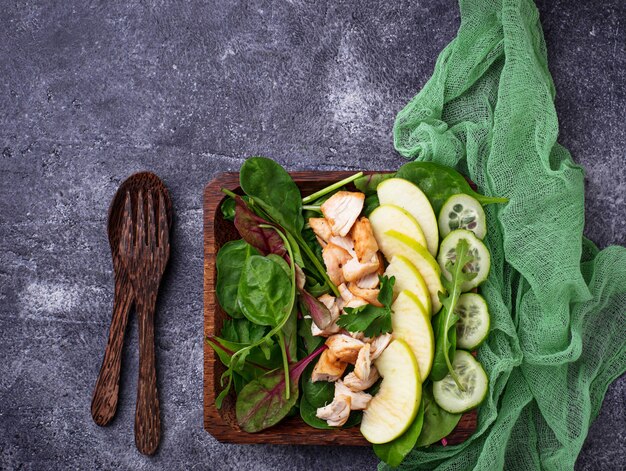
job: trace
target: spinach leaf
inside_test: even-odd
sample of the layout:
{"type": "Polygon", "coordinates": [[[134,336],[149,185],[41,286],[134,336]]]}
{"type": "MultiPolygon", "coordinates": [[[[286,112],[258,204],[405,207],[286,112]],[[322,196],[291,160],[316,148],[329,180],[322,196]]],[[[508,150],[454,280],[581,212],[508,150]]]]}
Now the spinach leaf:
{"type": "Polygon", "coordinates": [[[257,432],[274,425],[284,418],[291,410],[298,400],[299,393],[298,384],[301,375],[304,370],[327,346],[322,346],[313,353],[292,366],[289,370],[288,379],[292,393],[288,395],[284,393],[287,389],[285,374],[279,369],[269,372],[247,384],[241,391],[237,397],[236,406],[236,415],[238,423],[243,430],[250,433],[257,432]]]}
{"type": "Polygon", "coordinates": [[[371,195],[366,197],[364,203],[363,214],[367,217],[369,217],[374,210],[381,205],[377,194],[373,194],[371,195]]]}
{"type": "Polygon", "coordinates": [[[321,345],[323,344],[325,339],[322,337],[312,335],[311,329],[312,319],[302,318],[298,320],[298,333],[299,339],[302,343],[303,351],[307,354],[312,352],[321,345]]]}
{"type": "Polygon", "coordinates": [[[460,239],[456,247],[456,257],[454,261],[450,260],[446,264],[446,269],[452,275],[450,280],[442,274],[441,279],[447,294],[439,294],[443,307],[436,320],[436,327],[437,335],[435,345],[435,355],[430,375],[432,381],[440,381],[449,372],[459,388],[464,390],[458,379],[457,375],[452,366],[451,358],[453,358],[456,347],[456,323],[460,318],[455,311],[462,289],[463,284],[476,276],[475,272],[465,272],[464,267],[475,260],[469,249],[469,243],[464,239],[460,239]]]}
{"type": "Polygon", "coordinates": [[[247,259],[252,255],[257,255],[258,251],[243,240],[237,240],[228,242],[222,246],[217,255],[216,262],[217,273],[216,288],[216,296],[221,307],[233,318],[240,318],[243,316],[238,304],[238,287],[244,265],[247,259]]]}
{"type": "Polygon", "coordinates": [[[383,461],[392,467],[396,467],[400,465],[406,456],[415,446],[422,430],[424,419],[424,403],[422,400],[416,417],[406,432],[399,437],[385,444],[374,444],[373,449],[376,455],[383,461]]]}
{"type": "Polygon", "coordinates": [[[508,202],[508,198],[493,197],[485,196],[478,193],[473,190],[467,180],[458,172],[450,167],[433,162],[410,162],[401,166],[395,176],[405,179],[417,185],[426,195],[431,203],[436,215],[438,215],[442,206],[449,197],[455,194],[463,193],[471,196],[478,200],[482,205],[497,203],[504,203],[508,202]]]}
{"type": "Polygon", "coordinates": [[[372,173],[374,174],[365,175],[355,180],[354,184],[356,188],[367,196],[375,195],[378,185],[385,180],[393,177],[396,175],[393,173],[372,173]]]}
{"type": "MultiPolygon", "coordinates": [[[[234,369],[240,371],[249,364],[253,366],[261,369],[265,372],[272,370],[281,366],[281,355],[279,346],[276,343],[268,347],[268,354],[264,353],[259,346],[249,350],[246,356],[246,361],[237,365],[232,365],[234,369]]],[[[226,339],[213,336],[208,336],[207,341],[213,348],[222,362],[226,366],[231,366],[231,359],[234,354],[250,346],[252,344],[228,341],[226,339]]]]}
{"type": "Polygon", "coordinates": [[[290,301],[291,287],[291,281],[280,264],[269,258],[258,255],[252,255],[246,261],[240,281],[238,303],[242,312],[247,319],[256,324],[261,325],[275,326],[289,313],[287,309],[290,301]]]}
{"type": "Polygon", "coordinates": [[[234,221],[235,213],[235,201],[233,198],[227,197],[220,206],[221,212],[225,220],[230,221],[234,221]]]}
{"type": "Polygon", "coordinates": [[[298,233],[302,230],[304,223],[302,215],[302,200],[300,192],[297,186],[285,169],[273,160],[261,157],[253,157],[246,160],[240,171],[240,185],[244,192],[249,196],[277,223],[291,234],[298,233]]]}
{"type": "Polygon", "coordinates": [[[298,324],[298,312],[295,305],[294,306],[287,321],[281,330],[286,351],[287,358],[289,363],[297,361],[297,346],[298,334],[297,330],[298,324]]]}
{"type": "Polygon", "coordinates": [[[340,316],[336,323],[351,332],[364,332],[367,337],[373,337],[392,331],[391,314],[391,306],[393,295],[393,286],[395,283],[395,277],[379,277],[380,281],[380,290],[377,299],[384,307],[377,307],[371,304],[364,305],[357,308],[344,308],[346,314],[340,316]]]}
{"type": "Polygon", "coordinates": [[[424,417],[422,430],[417,441],[416,447],[424,447],[438,442],[450,434],[457,425],[461,418],[462,414],[452,414],[440,408],[434,399],[432,392],[432,384],[430,383],[423,388],[422,397],[424,412],[424,417]]]}
{"type": "Polygon", "coordinates": [[[267,331],[267,327],[255,324],[244,318],[240,319],[225,319],[221,332],[221,337],[225,340],[236,343],[247,344],[253,343],[261,339],[267,331]]]}

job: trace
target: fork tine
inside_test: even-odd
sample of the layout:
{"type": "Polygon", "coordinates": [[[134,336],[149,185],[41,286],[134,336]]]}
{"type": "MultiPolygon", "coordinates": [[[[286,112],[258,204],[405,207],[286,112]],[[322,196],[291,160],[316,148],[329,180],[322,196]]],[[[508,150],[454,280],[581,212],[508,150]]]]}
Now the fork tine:
{"type": "Polygon", "coordinates": [[[136,253],[141,253],[140,248],[144,246],[146,238],[145,223],[145,213],[143,197],[143,192],[141,189],[138,196],[137,209],[137,216],[136,239],[136,246],[135,244],[136,253]]]}
{"type": "Polygon", "coordinates": [[[147,219],[147,247],[151,249],[156,248],[156,229],[154,209],[152,192],[148,192],[147,207],[148,216],[147,219]]]}
{"type": "Polygon", "coordinates": [[[169,250],[169,230],[166,212],[165,204],[162,192],[159,192],[159,209],[158,224],[159,246],[160,248],[169,250]]]}
{"type": "Polygon", "coordinates": [[[126,195],[124,209],[122,216],[122,229],[120,239],[120,252],[123,258],[127,259],[132,255],[133,241],[133,234],[132,211],[131,197],[129,192],[126,192],[126,195]]]}

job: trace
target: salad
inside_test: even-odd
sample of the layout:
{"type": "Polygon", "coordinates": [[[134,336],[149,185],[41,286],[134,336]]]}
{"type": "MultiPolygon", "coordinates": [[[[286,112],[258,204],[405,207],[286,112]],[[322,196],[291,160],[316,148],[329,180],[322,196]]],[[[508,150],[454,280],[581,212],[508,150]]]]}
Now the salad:
{"type": "Polygon", "coordinates": [[[462,175],[450,168],[430,162],[409,162],[394,173],[364,175],[360,172],[304,198],[286,170],[270,159],[254,157],[244,162],[239,175],[244,196],[222,189],[227,196],[220,208],[226,220],[232,221],[242,238],[223,245],[217,255],[216,296],[228,316],[219,335],[206,338],[227,370],[221,377],[223,389],[215,401],[218,408],[232,389],[236,395],[236,418],[241,429],[254,434],[296,413],[311,427],[326,429],[357,426],[382,460],[395,467],[415,446],[429,446],[445,438],[454,429],[463,413],[477,407],[487,395],[488,379],[481,365],[471,353],[486,339],[489,331],[489,307],[476,288],[489,276],[490,252],[482,241],[488,230],[483,205],[508,201],[475,193],[462,175]]]}

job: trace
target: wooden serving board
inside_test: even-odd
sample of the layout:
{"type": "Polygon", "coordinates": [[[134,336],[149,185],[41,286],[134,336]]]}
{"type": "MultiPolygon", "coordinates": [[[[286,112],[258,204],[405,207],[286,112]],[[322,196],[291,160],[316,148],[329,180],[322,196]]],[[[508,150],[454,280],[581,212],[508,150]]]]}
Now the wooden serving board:
{"type": "MultiPolygon", "coordinates": [[[[363,446],[371,445],[361,436],[358,426],[349,429],[327,430],[316,429],[307,425],[298,417],[289,418],[266,430],[253,434],[242,431],[237,424],[235,414],[235,396],[233,392],[225,399],[220,410],[215,407],[215,399],[221,390],[220,377],[225,369],[209,345],[204,341],[204,428],[221,442],[244,444],[342,445],[363,446]]],[[[204,337],[213,334],[219,335],[223,322],[227,315],[218,304],[215,293],[216,272],[215,257],[222,245],[231,240],[240,238],[232,223],[224,220],[219,207],[225,196],[220,190],[226,188],[240,194],[239,173],[221,173],[206,186],[204,194],[204,337]]],[[[353,174],[355,172],[337,171],[312,171],[290,173],[302,192],[305,196],[353,174]]],[[[464,415],[455,429],[447,438],[449,444],[456,444],[464,441],[475,431],[477,423],[477,412],[473,411],[464,415]]]]}

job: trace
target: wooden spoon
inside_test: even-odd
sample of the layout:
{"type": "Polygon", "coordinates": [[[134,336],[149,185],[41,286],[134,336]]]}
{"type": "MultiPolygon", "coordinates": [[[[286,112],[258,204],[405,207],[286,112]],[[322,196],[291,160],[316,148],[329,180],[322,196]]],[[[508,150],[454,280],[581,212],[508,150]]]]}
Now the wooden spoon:
{"type": "Polygon", "coordinates": [[[115,280],[114,301],[113,310],[108,340],[102,364],[94,390],[91,406],[92,417],[96,424],[103,426],[107,425],[115,415],[118,401],[122,350],[130,308],[134,301],[134,294],[127,271],[121,259],[120,250],[120,241],[123,224],[123,217],[126,194],[130,193],[134,206],[137,206],[137,196],[140,192],[158,194],[163,194],[168,224],[172,228],[172,204],[166,187],[159,177],[150,172],[141,172],[132,175],[121,184],[114,197],[109,208],[108,223],[108,235],[112,256],[115,280]]]}

